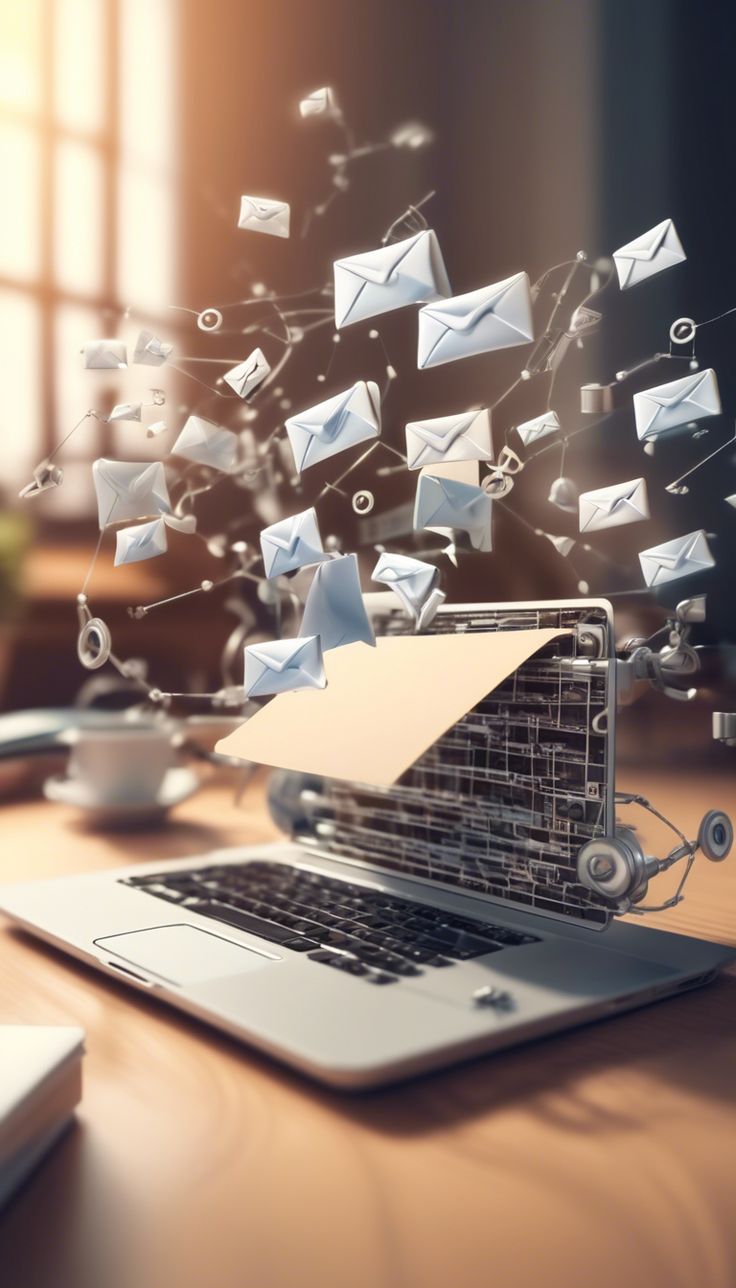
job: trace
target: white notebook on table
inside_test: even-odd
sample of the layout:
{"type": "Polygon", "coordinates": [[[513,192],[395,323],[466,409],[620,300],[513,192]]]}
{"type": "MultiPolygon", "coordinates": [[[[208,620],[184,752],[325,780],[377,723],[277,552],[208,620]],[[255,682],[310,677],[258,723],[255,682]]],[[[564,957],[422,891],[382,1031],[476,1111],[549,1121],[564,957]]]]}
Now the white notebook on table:
{"type": "Polygon", "coordinates": [[[84,1035],[81,1028],[5,1025],[0,1027],[0,1208],[4,1204],[60,1136],[69,1123],[80,1100],[84,1035]]]}

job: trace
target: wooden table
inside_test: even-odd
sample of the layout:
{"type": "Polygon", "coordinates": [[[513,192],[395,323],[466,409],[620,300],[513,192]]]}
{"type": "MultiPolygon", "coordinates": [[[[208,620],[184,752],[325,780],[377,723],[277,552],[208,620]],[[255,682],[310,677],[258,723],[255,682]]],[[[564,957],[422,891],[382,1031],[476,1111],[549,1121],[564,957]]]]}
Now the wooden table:
{"type": "MultiPolygon", "coordinates": [[[[114,1284],[249,1288],[507,1288],[733,1288],[736,1278],[734,1167],[736,1160],[736,978],[730,974],[704,990],[595,1026],[358,1099],[323,1091],[228,1040],[8,928],[0,936],[0,1019],[11,1022],[82,1024],[88,1033],[84,1098],[78,1124],[0,1221],[0,1283],[6,1288],[113,1288],[114,1284]]],[[[35,802],[5,806],[0,813],[0,880],[91,870],[124,862],[195,854],[210,846],[263,840],[273,834],[256,783],[238,809],[224,788],[209,787],[178,811],[170,828],[133,837],[87,834],[69,809],[35,802]]],[[[696,864],[685,904],[656,920],[660,926],[736,943],[736,855],[726,865],[696,864]]],[[[699,783],[628,774],[618,785],[646,791],[692,835],[706,806],[736,809],[736,781],[699,783]]]]}

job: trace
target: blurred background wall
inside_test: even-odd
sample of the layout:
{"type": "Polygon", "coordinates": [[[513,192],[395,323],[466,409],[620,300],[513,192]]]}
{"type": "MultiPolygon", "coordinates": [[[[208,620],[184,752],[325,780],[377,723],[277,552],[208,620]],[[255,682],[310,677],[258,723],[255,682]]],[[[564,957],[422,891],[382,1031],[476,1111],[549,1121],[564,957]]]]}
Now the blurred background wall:
{"type": "MultiPolygon", "coordinates": [[[[189,410],[216,418],[211,395],[174,370],[132,367],[121,381],[80,369],[83,341],[105,334],[132,340],[143,325],[195,357],[202,338],[185,312],[248,297],[253,282],[295,292],[327,279],[336,256],[376,244],[394,216],[435,188],[425,213],[439,236],[456,293],[526,268],[532,277],[583,249],[595,260],[670,215],[676,220],[689,263],[637,293],[607,292],[602,333],[572,357],[556,390],[556,407],[565,426],[579,422],[579,384],[599,380],[663,347],[675,316],[709,317],[735,305],[733,159],[724,141],[733,118],[729,77],[736,13],[730,3],[651,0],[254,0],[0,0],[0,153],[5,181],[0,213],[0,483],[4,496],[0,611],[4,708],[71,701],[83,678],[75,658],[75,603],[97,538],[89,463],[100,454],[138,459],[165,449],[134,425],[111,426],[88,417],[63,451],[64,486],[20,507],[13,499],[37,462],[55,448],[87,409],[166,390],[165,416],[175,434],[189,410]],[[298,215],[330,190],[330,127],[298,120],[299,97],[320,85],[332,85],[358,141],[383,141],[401,121],[419,120],[435,134],[431,148],[381,150],[353,169],[350,191],[335,201],[305,241],[246,236],[235,228],[241,192],[285,197],[298,215]]],[[[218,570],[181,538],[166,558],[113,571],[111,550],[104,549],[89,593],[114,630],[117,652],[148,657],[157,684],[171,689],[212,687],[228,621],[211,601],[176,607],[141,624],[130,621],[126,606],[175,592],[218,570]]],[[[636,528],[600,543],[612,562],[573,569],[514,515],[498,511],[493,555],[442,569],[452,597],[505,600],[575,594],[582,574],[595,594],[638,587],[636,528]]],[[[626,411],[569,450],[565,468],[582,488],[647,474],[663,485],[726,439],[736,398],[732,353],[736,322],[702,332],[701,364],[717,366],[726,414],[698,444],[687,438],[645,463],[626,411]]],[[[516,351],[416,374],[413,329],[399,312],[387,316],[380,330],[399,377],[392,389],[386,433],[398,445],[405,420],[490,401],[518,374],[516,351]]],[[[717,533],[718,570],[709,579],[710,640],[734,640],[734,608],[729,571],[736,515],[721,499],[736,488],[736,471],[727,453],[698,476],[687,498],[656,489],[646,544],[702,526],[717,533]]],[[[315,374],[331,360],[336,390],[369,371],[364,337],[345,337],[336,354],[329,333],[293,367],[295,407],[320,400],[315,374]]],[[[577,525],[545,500],[561,461],[552,451],[514,492],[514,507],[532,528],[573,535],[577,525]]],[[[683,711],[657,698],[632,715],[671,748],[683,711]]],[[[644,596],[618,596],[622,635],[661,620],[644,596]]],[[[729,698],[707,690],[688,719],[703,751],[708,747],[709,709],[729,698]]],[[[499,411],[496,433],[540,408],[523,393],[499,411]]],[[[328,521],[357,543],[353,517],[335,505],[328,521]]],[[[386,483],[386,505],[409,499],[405,478],[386,483]]],[[[242,358],[231,338],[223,356],[242,358]]],[[[237,407],[222,422],[237,427],[237,407]]]]}

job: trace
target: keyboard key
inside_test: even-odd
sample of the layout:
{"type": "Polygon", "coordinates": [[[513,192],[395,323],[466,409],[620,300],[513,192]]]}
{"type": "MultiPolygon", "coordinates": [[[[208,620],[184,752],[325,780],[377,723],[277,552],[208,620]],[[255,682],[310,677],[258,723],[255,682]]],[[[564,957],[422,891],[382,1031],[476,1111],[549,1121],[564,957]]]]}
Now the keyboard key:
{"type": "Polygon", "coordinates": [[[284,942],[282,946],[298,952],[304,952],[313,949],[318,948],[319,942],[312,939],[297,937],[298,938],[289,939],[284,942]]]}
{"type": "Polygon", "coordinates": [[[225,904],[214,901],[210,903],[202,901],[200,906],[190,906],[191,911],[197,912],[272,942],[282,944],[287,940],[294,937],[292,930],[275,924],[225,904]]]}

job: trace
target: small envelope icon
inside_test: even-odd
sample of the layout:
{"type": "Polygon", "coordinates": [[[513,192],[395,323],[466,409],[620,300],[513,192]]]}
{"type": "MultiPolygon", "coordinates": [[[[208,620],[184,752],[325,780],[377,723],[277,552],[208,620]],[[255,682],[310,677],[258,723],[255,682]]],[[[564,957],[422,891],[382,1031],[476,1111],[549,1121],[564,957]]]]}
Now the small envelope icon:
{"type": "Polygon", "coordinates": [[[448,416],[409,423],[405,426],[408,469],[416,469],[442,462],[450,463],[467,460],[492,460],[491,423],[490,412],[486,409],[448,416]]]}
{"type": "Polygon", "coordinates": [[[271,525],[261,531],[260,540],[266,578],[272,578],[299,568],[321,562],[327,558],[324,551],[314,507],[271,525]]]}
{"type": "Polygon", "coordinates": [[[106,418],[107,422],[124,421],[141,421],[142,411],[142,403],[127,404],[123,403],[114,406],[106,418]]]}
{"type": "Polygon", "coordinates": [[[677,380],[634,394],[633,398],[637,435],[640,441],[651,440],[666,431],[721,413],[721,405],[716,374],[713,369],[706,369],[677,380]]]}
{"type": "Polygon", "coordinates": [[[685,260],[686,256],[672,220],[667,218],[655,227],[613,253],[613,257],[617,270],[620,288],[625,289],[638,283],[685,260]]]}
{"type": "Polygon", "coordinates": [[[289,238],[290,214],[290,207],[287,202],[243,195],[241,201],[238,223],[239,228],[284,238],[289,238]]]}
{"type": "Polygon", "coordinates": [[[201,417],[193,415],[188,418],[171,449],[173,454],[203,465],[228,473],[232,472],[237,463],[238,451],[238,438],[234,433],[201,417]]]}
{"type": "Polygon", "coordinates": [[[84,367],[88,369],[121,369],[127,367],[127,352],[125,344],[121,341],[114,339],[102,339],[88,342],[84,345],[82,351],[84,367]]]}
{"type": "Polygon", "coordinates": [[[261,349],[257,347],[244,361],[226,372],[223,378],[239,397],[248,400],[269,374],[271,370],[270,366],[261,349]]]}
{"type": "Polygon", "coordinates": [[[474,548],[484,551],[492,550],[492,502],[490,496],[481,488],[452,479],[422,473],[419,478],[415,502],[414,521],[414,530],[446,528],[462,530],[467,533],[474,548]]]}
{"type": "Polygon", "coordinates": [[[579,499],[579,532],[593,531],[622,525],[648,519],[649,512],[646,482],[642,478],[587,492],[581,493],[579,499]]]}
{"type": "Polygon", "coordinates": [[[516,427],[516,431],[525,448],[532,445],[541,439],[560,430],[560,421],[555,411],[548,411],[539,416],[516,427]]]}
{"type": "Polygon", "coordinates": [[[378,249],[335,261],[333,266],[334,278],[335,322],[338,328],[409,305],[442,298],[450,294],[450,286],[438,241],[433,230],[426,229],[404,240],[378,249]]]}
{"type": "Polygon", "coordinates": [[[245,669],[245,689],[248,697],[258,697],[307,688],[326,688],[326,680],[319,637],[313,636],[279,640],[245,647],[244,653],[245,669]]]}
{"type": "Polygon", "coordinates": [[[643,575],[647,586],[653,587],[715,567],[715,562],[708,545],[705,530],[699,530],[641,552],[639,558],[643,575]]]}
{"type": "Polygon", "coordinates": [[[380,557],[372,573],[372,580],[387,585],[395,592],[406,610],[414,619],[418,630],[427,627],[446,596],[438,588],[439,572],[435,566],[412,557],[384,552],[380,557]]]}
{"type": "Polygon", "coordinates": [[[162,518],[134,526],[118,530],[116,536],[115,566],[142,561],[165,553],[167,549],[166,523],[162,518]]]}
{"type": "Polygon", "coordinates": [[[340,115],[332,89],[328,87],[323,87],[312,92],[299,102],[299,111],[302,118],[317,116],[334,117],[340,115]]]}
{"type": "Polygon", "coordinates": [[[504,280],[469,293],[448,299],[439,304],[426,305],[419,312],[418,365],[420,369],[482,353],[528,343],[534,339],[530,285],[528,275],[522,272],[504,280]]]}
{"type": "Polygon", "coordinates": [[[354,445],[379,437],[381,431],[380,392],[376,382],[360,380],[346,390],[288,419],[285,426],[294,457],[296,469],[300,472],[354,445]]]}
{"type": "Polygon", "coordinates": [[[98,506],[99,525],[101,529],[108,525],[165,513],[171,509],[164,467],[161,462],[122,462],[101,458],[93,462],[92,471],[98,506]]]}
{"type": "Polygon", "coordinates": [[[361,590],[357,556],[352,553],[327,560],[318,566],[307,597],[300,629],[300,636],[319,635],[322,652],[356,642],[375,645],[375,635],[367,613],[361,590]]]}
{"type": "Polygon", "coordinates": [[[173,352],[173,345],[162,341],[150,331],[144,330],[139,333],[134,352],[133,359],[134,364],[159,366],[166,362],[173,352]]]}

